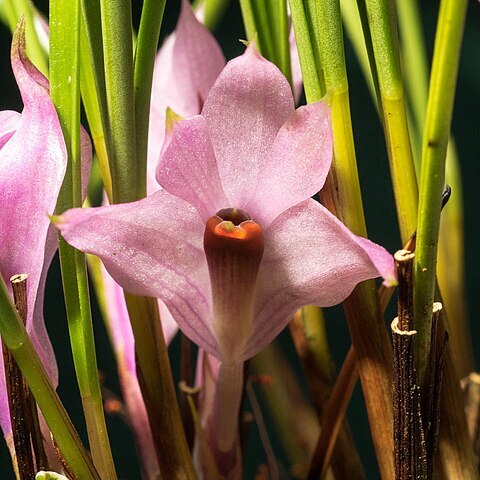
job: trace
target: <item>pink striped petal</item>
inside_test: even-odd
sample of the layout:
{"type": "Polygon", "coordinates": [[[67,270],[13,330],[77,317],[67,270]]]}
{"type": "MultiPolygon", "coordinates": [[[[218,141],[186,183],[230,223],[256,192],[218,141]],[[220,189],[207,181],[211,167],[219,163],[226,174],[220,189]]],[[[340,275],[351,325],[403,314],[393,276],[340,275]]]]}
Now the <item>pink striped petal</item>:
{"type": "Polygon", "coordinates": [[[13,111],[0,111],[0,150],[14,133],[21,118],[21,114],[17,112],[13,111]]]}
{"type": "MultiPolygon", "coordinates": [[[[34,344],[55,385],[57,381],[56,362],[43,320],[43,289],[46,272],[56,247],[47,237],[50,224],[48,214],[53,214],[65,171],[67,158],[62,132],[55,109],[50,100],[47,80],[31,63],[25,55],[25,26],[21,25],[14,34],[12,46],[12,67],[24,104],[24,109],[21,116],[8,112],[2,114],[2,130],[4,134],[0,152],[0,203],[2,207],[0,218],[0,272],[7,284],[13,274],[28,273],[28,306],[27,329],[34,344]]],[[[6,399],[2,394],[0,409],[3,413],[0,422],[5,433],[11,428],[8,413],[4,415],[6,399]]]]}
{"type": "Polygon", "coordinates": [[[195,17],[189,4],[186,0],[182,0],[182,7],[176,30],[165,41],[157,56],[155,67],[152,90],[149,135],[148,170],[152,188],[148,193],[158,190],[154,180],[156,167],[158,162],[165,132],[165,113],[168,106],[182,117],[188,117],[199,113],[210,90],[225,64],[225,60],[220,47],[213,36],[195,17]]]}
{"type": "Polygon", "coordinates": [[[254,355],[270,343],[287,324],[297,308],[310,304],[325,307],[335,305],[343,301],[358,283],[364,280],[381,276],[388,282],[395,283],[395,278],[393,257],[382,247],[353,234],[342,223],[320,204],[312,200],[308,200],[291,208],[279,216],[265,233],[265,252],[257,281],[257,294],[254,309],[254,328],[243,357],[244,360],[254,355]]]}
{"type": "Polygon", "coordinates": [[[276,66],[262,58],[256,51],[252,43],[243,55],[229,62],[218,78],[209,95],[201,114],[206,118],[224,192],[231,204],[241,208],[248,203],[254,191],[254,187],[260,179],[259,175],[261,166],[264,162],[277,134],[281,127],[294,110],[294,103],[290,86],[276,66]]]}
{"type": "Polygon", "coordinates": [[[255,220],[265,229],[282,212],[317,193],[323,186],[331,164],[333,148],[330,108],[321,101],[307,106],[301,107],[291,114],[278,133],[271,148],[267,154],[266,161],[261,165],[257,184],[252,198],[245,208],[255,220]]]}
{"type": "Polygon", "coordinates": [[[175,126],[172,139],[158,166],[157,173],[157,179],[160,185],[170,193],[185,200],[196,208],[202,219],[205,222],[220,209],[230,206],[223,191],[212,146],[210,141],[209,134],[205,120],[202,116],[196,116],[188,120],[181,121],[175,126]]]}
{"type": "Polygon", "coordinates": [[[66,241],[80,250],[100,257],[111,276],[130,293],[161,298],[186,335],[210,353],[217,354],[217,347],[209,327],[211,320],[210,308],[211,298],[207,267],[202,245],[204,226],[193,206],[162,190],[138,202],[90,209],[73,209],[59,217],[56,224],[66,241]]]}
{"type": "Polygon", "coordinates": [[[296,43],[293,27],[293,25],[291,25],[289,40],[290,46],[291,69],[292,75],[292,81],[295,101],[297,106],[301,98],[303,90],[303,80],[298,50],[296,43]]]}

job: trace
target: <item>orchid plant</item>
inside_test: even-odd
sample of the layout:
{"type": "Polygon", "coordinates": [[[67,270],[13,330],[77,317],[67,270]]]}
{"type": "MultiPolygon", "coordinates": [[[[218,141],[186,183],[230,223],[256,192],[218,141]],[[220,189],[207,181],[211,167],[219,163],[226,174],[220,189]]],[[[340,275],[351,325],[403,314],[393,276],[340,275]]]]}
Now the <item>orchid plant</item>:
{"type": "MultiPolygon", "coordinates": [[[[256,478],[284,478],[270,440],[274,435],[290,462],[288,478],[371,478],[344,416],[359,376],[380,478],[478,478],[478,403],[466,313],[458,305],[464,297],[461,201],[452,201],[441,214],[451,192],[460,197],[459,164],[450,135],[454,99],[467,5],[466,1],[441,0],[430,81],[417,2],[386,0],[239,0],[245,36],[234,57],[226,60],[214,31],[236,13],[227,0],[182,0],[176,26],[163,40],[162,23],[175,13],[174,2],[143,0],[138,28],[133,28],[131,2],[50,0],[48,23],[34,2],[0,1],[0,17],[12,32],[11,66],[24,106],[22,112],[0,111],[0,195],[4,212],[0,217],[0,420],[16,478],[116,479],[121,473],[105,414],[122,413],[133,434],[140,466],[131,479],[240,479],[256,468],[256,478]],[[400,233],[395,256],[368,239],[356,157],[342,29],[346,29],[376,104],[385,136],[400,233]],[[85,447],[56,391],[63,378],[44,321],[44,296],[50,264],[58,248],[66,310],[69,340],[81,401],[89,440],[85,447]],[[101,384],[97,362],[98,328],[92,315],[87,266],[115,357],[121,392],[111,392],[101,384]],[[337,377],[330,351],[338,340],[327,333],[323,311],[343,302],[352,344],[337,377]],[[243,416],[251,409],[266,455],[266,466],[249,453],[252,439],[243,416]],[[398,285],[398,313],[388,333],[383,315],[398,285]],[[278,355],[282,330],[296,371],[278,355]],[[178,361],[181,381],[174,385],[178,361]]],[[[380,229],[379,244],[392,236],[380,229]]]]}

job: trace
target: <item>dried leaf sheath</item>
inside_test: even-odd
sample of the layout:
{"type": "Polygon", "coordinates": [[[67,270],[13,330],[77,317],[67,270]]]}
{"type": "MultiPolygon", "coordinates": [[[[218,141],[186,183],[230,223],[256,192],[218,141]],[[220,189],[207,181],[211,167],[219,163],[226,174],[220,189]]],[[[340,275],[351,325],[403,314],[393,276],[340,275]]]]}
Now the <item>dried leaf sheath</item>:
{"type": "Polygon", "coordinates": [[[440,411],[440,393],[447,336],[444,337],[444,341],[437,346],[437,325],[441,304],[437,303],[433,305],[432,320],[432,338],[428,369],[422,397],[421,397],[415,369],[414,342],[415,337],[413,307],[413,277],[412,270],[415,254],[407,250],[400,250],[395,255],[399,285],[398,311],[399,315],[391,324],[393,344],[393,403],[394,425],[394,457],[395,475],[397,480],[418,479],[430,479],[433,475],[434,459],[437,441],[440,411]]]}
{"type": "Polygon", "coordinates": [[[399,330],[399,320],[397,316],[392,323],[393,353],[393,384],[394,428],[394,457],[395,475],[398,480],[413,478],[427,480],[427,455],[420,410],[420,396],[415,374],[413,355],[413,343],[416,330],[399,330]]]}

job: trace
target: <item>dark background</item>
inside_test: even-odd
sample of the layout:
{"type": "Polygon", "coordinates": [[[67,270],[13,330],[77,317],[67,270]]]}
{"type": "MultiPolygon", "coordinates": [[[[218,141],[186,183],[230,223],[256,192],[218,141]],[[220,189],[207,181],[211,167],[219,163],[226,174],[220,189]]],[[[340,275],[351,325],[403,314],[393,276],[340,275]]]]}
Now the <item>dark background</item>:
{"type": "MultiPolygon", "coordinates": [[[[480,263],[477,253],[479,243],[480,171],[478,164],[480,160],[480,63],[479,59],[480,41],[480,4],[472,0],[468,12],[453,121],[453,129],[463,173],[465,216],[465,235],[468,306],[473,341],[476,349],[476,363],[478,367],[480,347],[477,313],[480,309],[478,286],[480,279],[480,263]]],[[[381,127],[357,62],[347,40],[346,50],[355,141],[368,227],[370,238],[393,252],[400,247],[384,139],[381,127]]],[[[60,386],[58,391],[85,442],[86,435],[70,350],[60,280],[58,261],[56,258],[50,271],[45,300],[45,316],[60,368],[60,386]]],[[[107,421],[119,478],[134,480],[140,477],[133,440],[123,420],[117,416],[108,416],[107,421]]],[[[348,414],[360,454],[364,462],[369,479],[379,478],[360,390],[358,385],[348,414]]],[[[22,107],[9,62],[10,34],[3,24],[0,28],[0,108],[21,111],[22,107]]],[[[227,59],[242,53],[244,47],[237,39],[245,38],[238,1],[233,0],[216,34],[227,59]]],[[[99,369],[104,373],[105,386],[119,395],[119,390],[114,359],[95,300],[93,307],[99,369]]],[[[341,307],[336,307],[326,312],[329,339],[337,364],[340,365],[350,345],[348,334],[341,307]]],[[[431,58],[439,2],[420,2],[428,49],[431,58]]],[[[247,452],[248,463],[244,478],[253,478],[257,466],[266,460],[254,427],[251,444],[247,452]]],[[[167,0],[162,37],[174,28],[179,8],[179,0],[167,0]]],[[[0,441],[0,480],[13,478],[9,456],[4,443],[0,441]]],[[[288,355],[295,361],[288,335],[283,334],[280,340],[288,355]]],[[[137,0],[134,7],[134,21],[138,24],[141,2],[137,0]]],[[[171,347],[173,363],[177,355],[179,343],[177,339],[171,347]]],[[[37,1],[37,5],[47,14],[48,1],[37,1]]],[[[394,315],[391,311],[385,318],[389,322],[394,315]]]]}

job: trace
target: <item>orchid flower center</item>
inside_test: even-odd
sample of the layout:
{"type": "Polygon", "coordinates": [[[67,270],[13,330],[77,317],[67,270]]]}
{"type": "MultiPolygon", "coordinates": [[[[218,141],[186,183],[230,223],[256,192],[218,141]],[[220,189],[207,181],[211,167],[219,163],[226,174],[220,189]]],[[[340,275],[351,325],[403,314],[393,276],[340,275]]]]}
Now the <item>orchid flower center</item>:
{"type": "Polygon", "coordinates": [[[260,226],[250,218],[247,212],[234,208],[227,208],[219,211],[207,221],[204,236],[204,248],[208,265],[212,290],[213,312],[213,328],[222,356],[222,360],[226,363],[234,363],[241,355],[252,330],[252,304],[258,270],[263,256],[264,246],[263,232],[260,226]]]}

